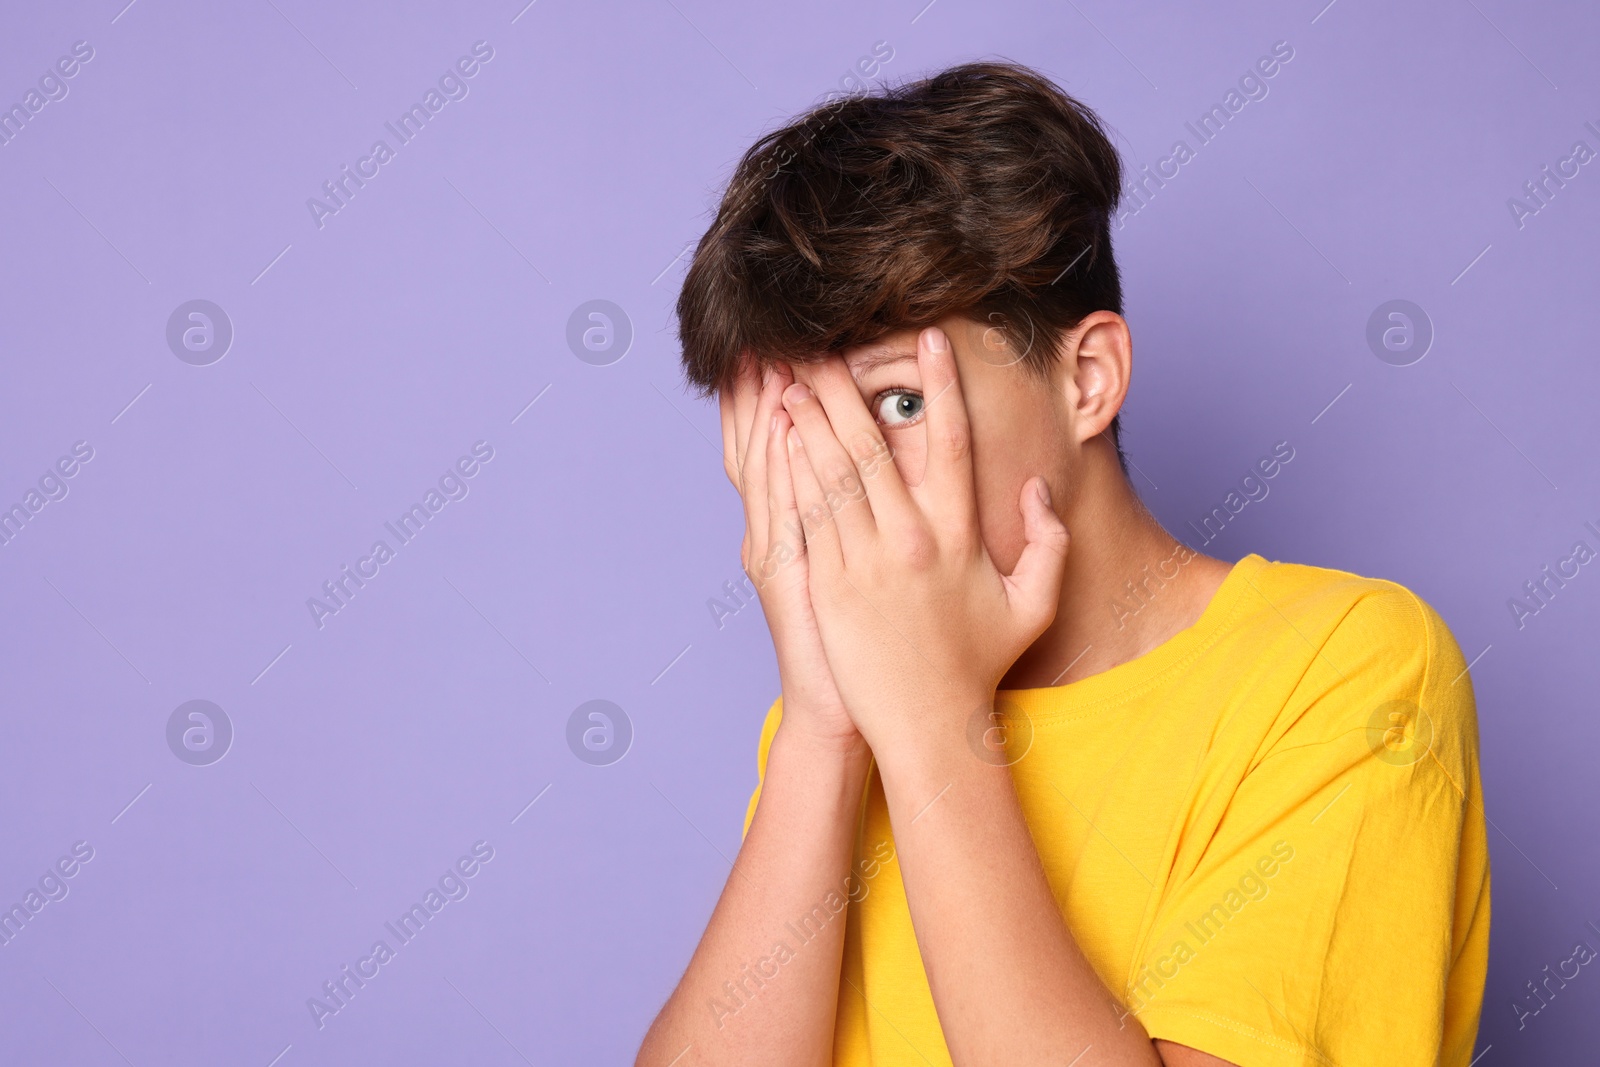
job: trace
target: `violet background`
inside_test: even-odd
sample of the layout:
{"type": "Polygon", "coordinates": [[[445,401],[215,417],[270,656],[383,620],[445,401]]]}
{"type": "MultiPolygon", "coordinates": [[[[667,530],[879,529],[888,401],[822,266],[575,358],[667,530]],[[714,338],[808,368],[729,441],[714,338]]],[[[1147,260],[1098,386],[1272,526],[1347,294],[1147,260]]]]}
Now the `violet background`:
{"type": "Polygon", "coordinates": [[[687,258],[738,155],[761,133],[822,98],[881,40],[895,53],[879,76],[895,81],[985,55],[1031,63],[1101,112],[1133,168],[1155,161],[1279,39],[1294,60],[1117,235],[1138,359],[1124,437],[1149,506],[1180,534],[1281,439],[1297,457],[1207,550],[1327,565],[1402,581],[1440,610],[1475,668],[1495,884],[1492,956],[1480,1041],[1483,1065],[1571,1062],[1600,1038],[1600,979],[1585,971],[1519,1032],[1511,1000],[1600,924],[1595,715],[1600,574],[1589,566],[1519,631],[1506,602],[1600,522],[1595,346],[1600,164],[1590,164],[1520,229],[1505,202],[1600,124],[1600,8],[1487,0],[1182,4],[908,2],[753,6],[719,2],[420,4],[115,0],[12,7],[0,38],[0,104],[20,97],[78,39],[96,55],[0,154],[5,240],[0,266],[0,505],[11,506],[79,439],[96,455],[1,553],[0,904],[11,905],[78,839],[96,855],[0,954],[0,1063],[624,1063],[693,949],[737,847],[762,714],[777,690],[772,654],[758,608],[715,623],[706,602],[739,573],[740,510],[721,470],[716,409],[681,390],[671,309],[687,258]],[[319,1032],[305,1003],[480,838],[496,851],[469,887],[319,1032]],[[344,209],[317,228],[305,203],[479,39],[495,57],[344,209]],[[305,605],[479,439],[496,458],[321,631],[305,605]],[[1378,360],[1364,339],[1369,313],[1395,297],[1420,303],[1437,333],[1425,359],[1401,368],[1378,360]],[[236,330],[230,352],[209,367],[181,363],[164,341],[168,315],[195,297],[221,304],[236,330]],[[623,707],[636,733],[625,759],[601,768],[578,761],[564,739],[572,709],[599,697],[623,707]],[[221,705],[236,734],[220,763],[187,766],[166,745],[168,715],[195,697],[221,705]],[[636,335],[624,359],[595,367],[567,347],[568,316],[597,297],[624,307],[636,335]]]}

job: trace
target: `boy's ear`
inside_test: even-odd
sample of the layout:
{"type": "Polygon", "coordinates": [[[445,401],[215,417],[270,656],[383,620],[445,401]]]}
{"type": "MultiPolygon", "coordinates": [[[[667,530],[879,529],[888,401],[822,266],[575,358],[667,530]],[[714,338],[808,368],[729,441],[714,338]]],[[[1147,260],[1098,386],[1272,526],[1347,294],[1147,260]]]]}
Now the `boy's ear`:
{"type": "Polygon", "coordinates": [[[1076,437],[1081,444],[1106,431],[1124,403],[1131,376],[1131,335],[1123,317],[1111,311],[1096,311],[1085,317],[1079,325],[1063,342],[1063,351],[1057,365],[1060,383],[1067,401],[1074,410],[1076,437]]]}

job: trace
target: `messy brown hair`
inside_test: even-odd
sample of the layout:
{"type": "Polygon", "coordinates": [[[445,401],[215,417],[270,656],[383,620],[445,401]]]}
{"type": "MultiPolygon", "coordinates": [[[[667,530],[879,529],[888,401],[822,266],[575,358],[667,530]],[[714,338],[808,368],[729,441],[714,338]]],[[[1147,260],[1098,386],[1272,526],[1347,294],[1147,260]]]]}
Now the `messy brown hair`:
{"type": "Polygon", "coordinates": [[[1109,229],[1121,191],[1121,163],[1104,127],[1093,111],[1029,68],[1004,61],[959,65],[921,80],[824,103],[755,142],[739,162],[711,226],[699,242],[676,305],[686,376],[704,396],[731,385],[744,358],[803,363],[956,313],[1001,326],[1020,363],[1042,373],[1052,364],[1064,336],[1096,309],[1122,313],[1121,286],[1109,229]]]}

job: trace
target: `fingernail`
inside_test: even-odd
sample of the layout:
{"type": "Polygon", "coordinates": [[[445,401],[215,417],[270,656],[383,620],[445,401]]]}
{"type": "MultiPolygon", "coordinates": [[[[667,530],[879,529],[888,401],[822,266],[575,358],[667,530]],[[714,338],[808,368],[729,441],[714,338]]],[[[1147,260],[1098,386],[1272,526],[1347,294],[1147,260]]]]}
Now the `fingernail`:
{"type": "Polygon", "coordinates": [[[1041,477],[1038,479],[1037,490],[1038,494],[1042,502],[1048,507],[1052,502],[1050,490],[1047,481],[1041,477]]]}
{"type": "Polygon", "coordinates": [[[798,404],[810,399],[813,395],[809,387],[802,383],[797,382],[787,387],[783,395],[785,403],[798,404]]]}
{"type": "Polygon", "coordinates": [[[778,423],[778,418],[776,414],[774,414],[771,419],[769,425],[769,437],[775,430],[778,423]]]}
{"type": "Polygon", "coordinates": [[[948,350],[948,342],[945,333],[937,327],[928,327],[923,334],[925,342],[929,350],[935,353],[943,353],[948,350]]]}
{"type": "Polygon", "coordinates": [[[802,448],[802,443],[797,428],[791,427],[788,433],[787,438],[790,449],[794,451],[800,451],[802,448]]]}

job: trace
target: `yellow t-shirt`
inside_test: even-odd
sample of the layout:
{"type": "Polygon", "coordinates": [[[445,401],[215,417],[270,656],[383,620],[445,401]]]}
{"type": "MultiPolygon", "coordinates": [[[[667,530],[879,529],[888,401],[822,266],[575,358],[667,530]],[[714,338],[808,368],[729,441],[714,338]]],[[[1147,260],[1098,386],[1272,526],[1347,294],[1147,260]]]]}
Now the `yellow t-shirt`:
{"type": "MultiPolygon", "coordinates": [[[[1151,1034],[1205,1051],[1243,1067],[1468,1067],[1478,1024],[1489,946],[1489,870],[1471,683],[1459,648],[1438,614],[1401,585],[1329,569],[1268,561],[1255,553],[1237,562],[1196,624],[1137,659],[1069,685],[998,693],[1012,756],[1032,740],[1012,770],[1021,805],[1062,915],[1098,976],[1151,1034]]],[[[951,1063],[913,932],[880,779],[869,775],[855,853],[865,895],[849,904],[835,1038],[836,1065],[938,1065],[951,1063]]],[[[757,756],[760,774],[781,715],[781,699],[766,715],[757,756]]],[[[747,831],[760,795],[759,782],[745,817],[747,831]]]]}

